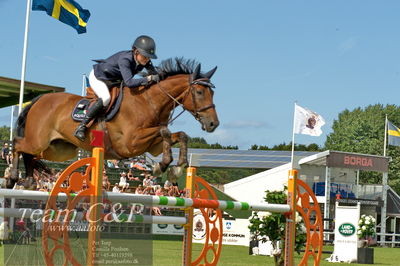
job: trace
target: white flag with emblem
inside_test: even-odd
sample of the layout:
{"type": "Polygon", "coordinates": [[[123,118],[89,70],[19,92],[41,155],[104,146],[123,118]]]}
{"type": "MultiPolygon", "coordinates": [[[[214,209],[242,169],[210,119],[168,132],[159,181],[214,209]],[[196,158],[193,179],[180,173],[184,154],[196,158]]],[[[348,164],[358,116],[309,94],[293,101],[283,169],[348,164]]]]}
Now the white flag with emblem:
{"type": "Polygon", "coordinates": [[[304,108],[296,104],[295,105],[295,114],[294,133],[299,134],[304,134],[314,136],[320,136],[322,133],[321,127],[325,124],[325,121],[322,116],[306,108],[304,108]]]}

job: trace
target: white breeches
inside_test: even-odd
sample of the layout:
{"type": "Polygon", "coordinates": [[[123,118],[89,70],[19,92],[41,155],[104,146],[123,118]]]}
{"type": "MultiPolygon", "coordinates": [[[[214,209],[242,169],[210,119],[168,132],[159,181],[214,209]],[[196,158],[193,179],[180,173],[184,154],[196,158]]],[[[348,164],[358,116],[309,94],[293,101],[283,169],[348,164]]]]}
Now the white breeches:
{"type": "Polygon", "coordinates": [[[94,74],[94,70],[92,70],[89,75],[89,82],[91,87],[97,96],[102,99],[103,103],[103,106],[107,106],[109,104],[110,100],[110,93],[108,88],[106,84],[102,81],[97,79],[94,74]]]}

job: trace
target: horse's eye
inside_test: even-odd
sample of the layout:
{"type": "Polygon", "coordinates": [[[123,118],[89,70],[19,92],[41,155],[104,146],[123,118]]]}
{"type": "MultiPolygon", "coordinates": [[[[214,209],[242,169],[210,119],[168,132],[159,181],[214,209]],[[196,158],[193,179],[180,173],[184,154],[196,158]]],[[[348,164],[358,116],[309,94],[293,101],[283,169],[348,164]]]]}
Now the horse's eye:
{"type": "Polygon", "coordinates": [[[203,93],[203,91],[199,90],[198,90],[195,92],[199,95],[202,95],[203,93]]]}

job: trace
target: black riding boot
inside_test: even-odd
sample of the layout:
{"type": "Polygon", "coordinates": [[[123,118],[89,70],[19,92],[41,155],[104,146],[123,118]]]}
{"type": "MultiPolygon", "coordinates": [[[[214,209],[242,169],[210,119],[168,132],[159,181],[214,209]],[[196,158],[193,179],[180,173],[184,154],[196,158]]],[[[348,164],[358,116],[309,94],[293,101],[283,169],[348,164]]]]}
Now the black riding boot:
{"type": "Polygon", "coordinates": [[[86,126],[96,115],[103,107],[103,104],[102,99],[99,98],[88,110],[86,116],[81,122],[80,124],[76,129],[74,133],[74,136],[78,138],[81,142],[85,141],[86,137],[85,135],[87,127],[86,126]]]}

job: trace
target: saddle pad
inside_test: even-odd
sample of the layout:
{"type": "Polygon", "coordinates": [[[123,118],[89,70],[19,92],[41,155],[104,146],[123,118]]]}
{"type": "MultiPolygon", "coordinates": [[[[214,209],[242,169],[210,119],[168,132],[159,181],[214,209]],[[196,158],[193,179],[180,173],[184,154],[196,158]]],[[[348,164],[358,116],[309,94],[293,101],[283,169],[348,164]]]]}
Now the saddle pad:
{"type": "MultiPolygon", "coordinates": [[[[90,100],[86,98],[81,98],[74,108],[71,114],[72,120],[80,122],[86,117],[86,113],[88,108],[90,104],[90,100]]],[[[109,121],[114,118],[114,117],[118,112],[122,101],[123,95],[123,90],[120,90],[120,92],[117,99],[112,106],[108,111],[106,114],[99,114],[99,117],[102,116],[104,117],[105,121],[109,121]]]]}

